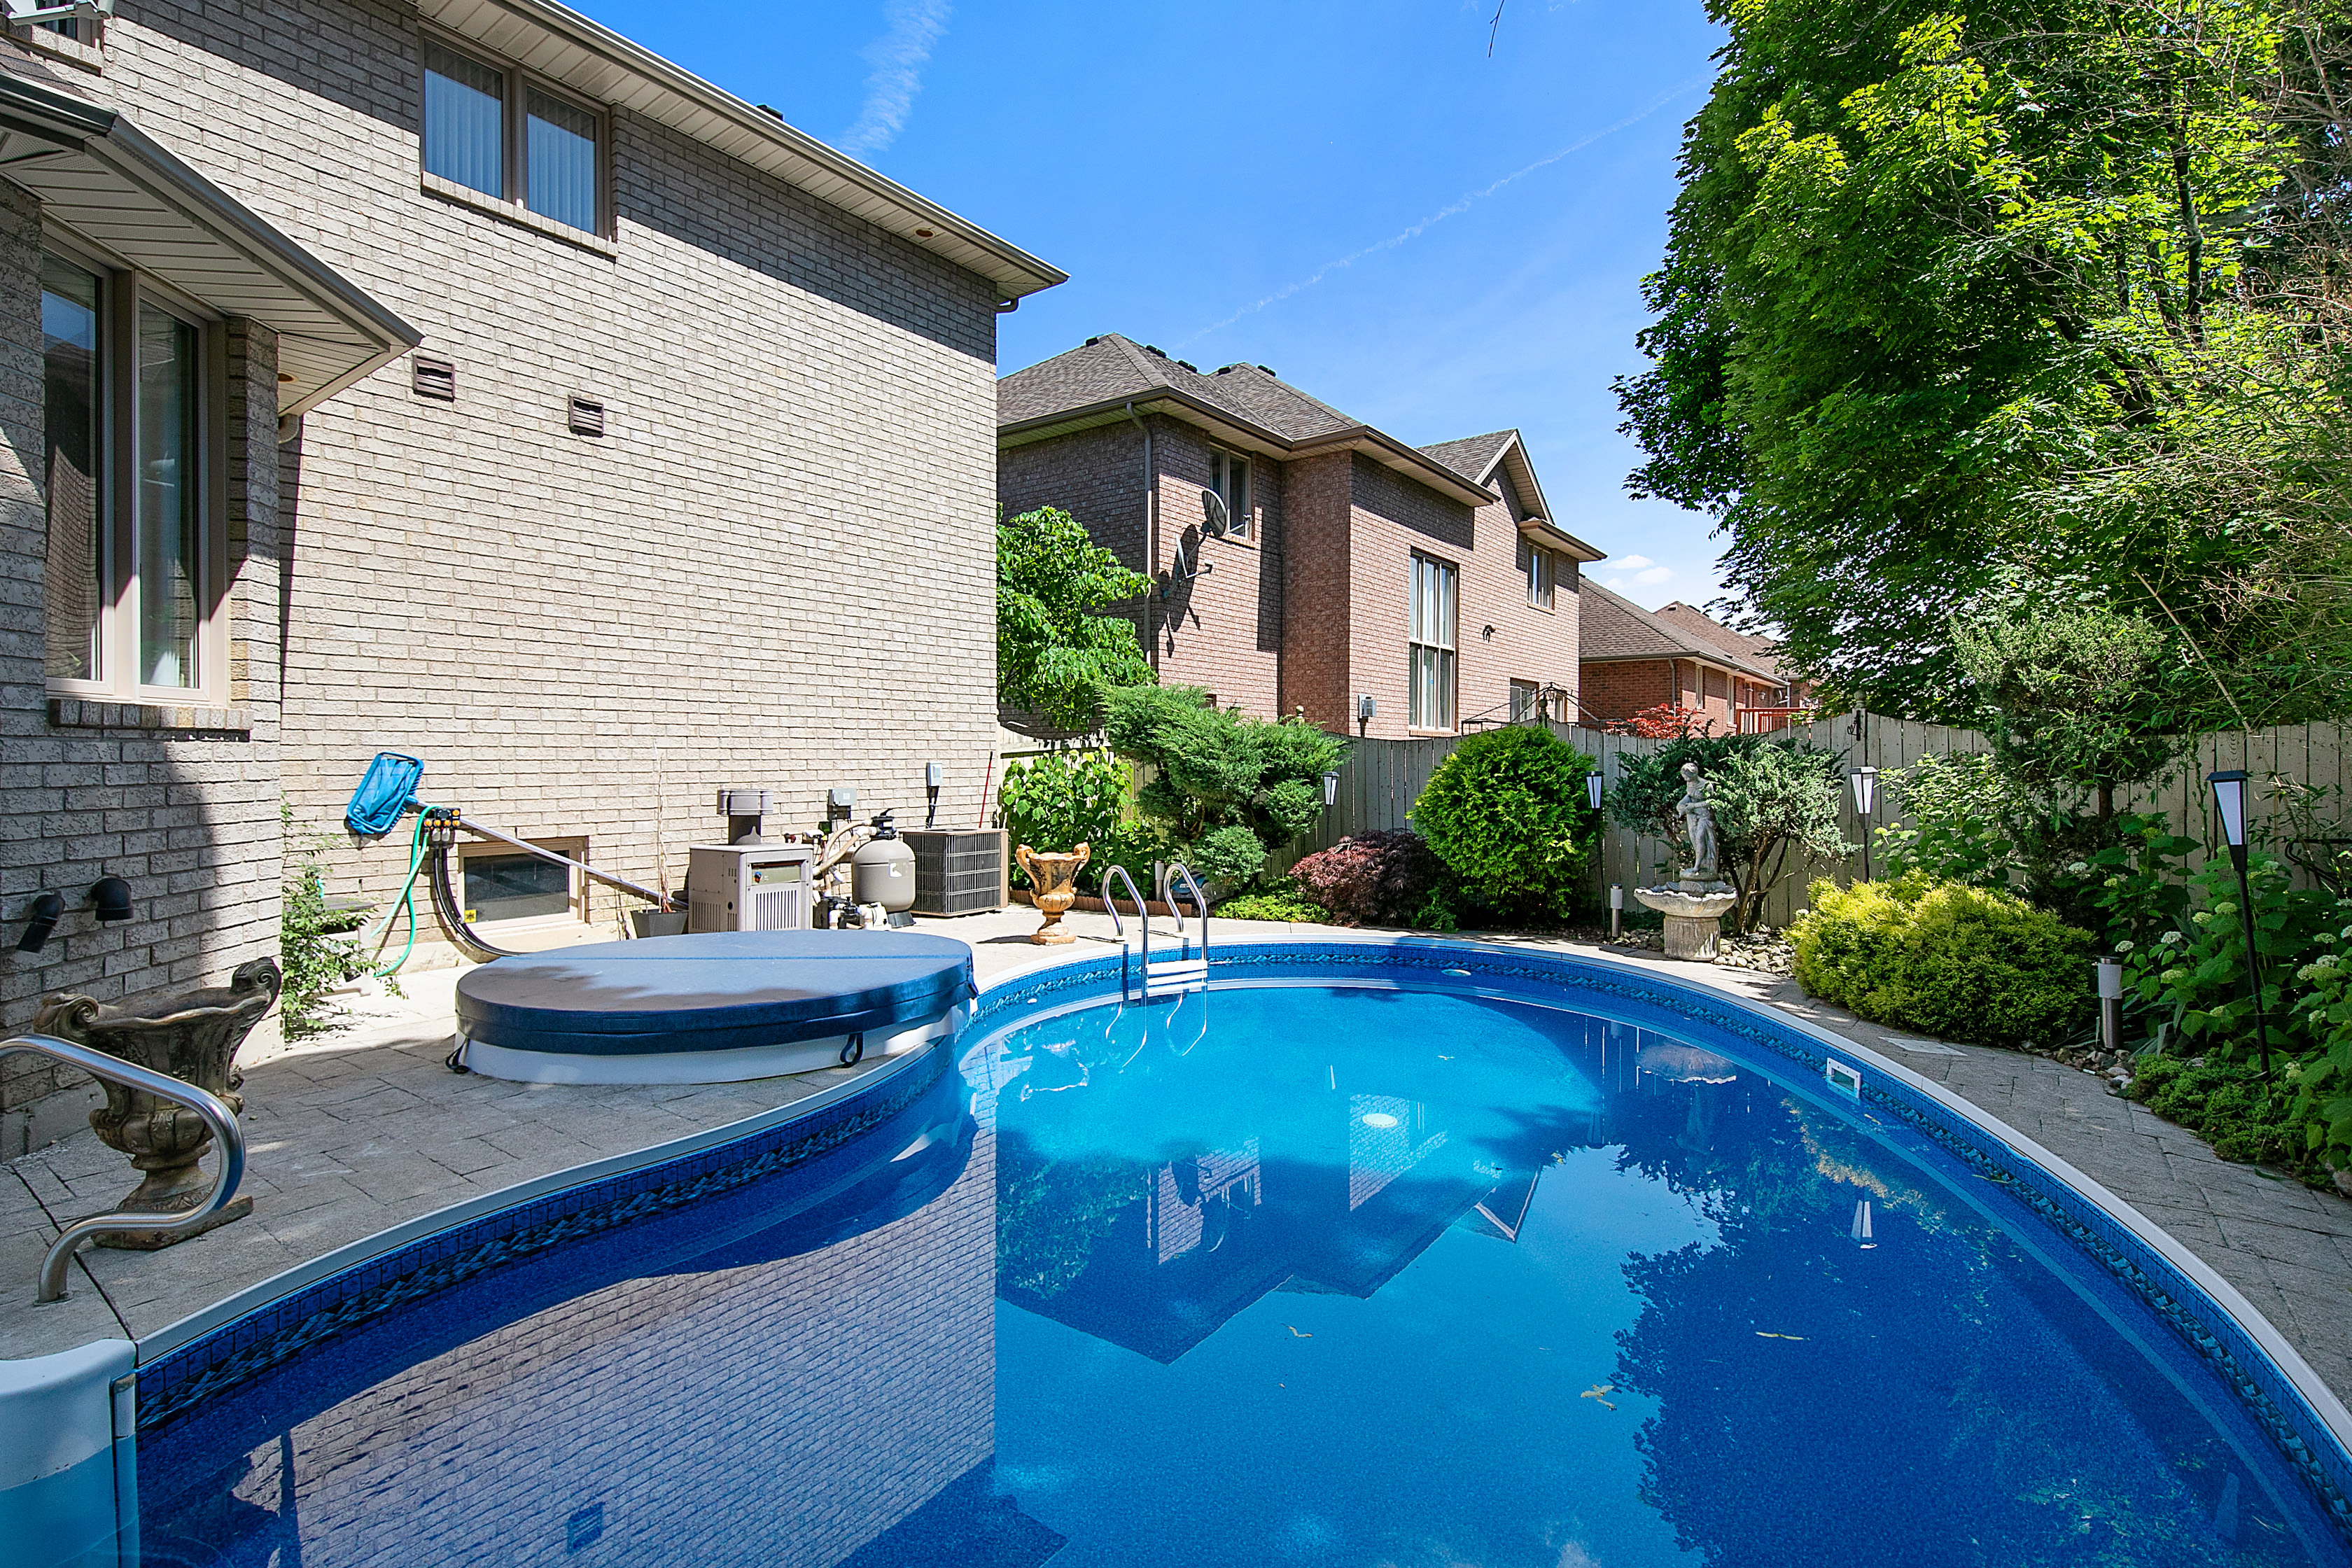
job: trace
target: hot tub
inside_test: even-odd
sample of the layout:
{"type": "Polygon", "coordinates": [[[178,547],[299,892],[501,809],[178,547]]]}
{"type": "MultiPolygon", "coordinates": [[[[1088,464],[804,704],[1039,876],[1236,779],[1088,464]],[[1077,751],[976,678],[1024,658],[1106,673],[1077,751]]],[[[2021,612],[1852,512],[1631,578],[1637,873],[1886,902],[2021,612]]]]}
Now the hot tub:
{"type": "Polygon", "coordinates": [[[457,990],[460,1059],[474,1071],[514,1081],[553,1083],[716,1083],[772,1077],[905,1052],[959,1030],[975,992],[970,948],[961,941],[898,931],[787,931],[709,933],[595,944],[499,959],[465,975],[457,990]]]}

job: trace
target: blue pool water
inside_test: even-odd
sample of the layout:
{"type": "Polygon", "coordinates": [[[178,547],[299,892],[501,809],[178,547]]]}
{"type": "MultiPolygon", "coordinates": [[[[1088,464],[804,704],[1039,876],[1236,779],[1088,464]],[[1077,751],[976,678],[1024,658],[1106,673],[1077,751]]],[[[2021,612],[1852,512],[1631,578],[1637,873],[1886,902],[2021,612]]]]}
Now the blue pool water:
{"type": "Polygon", "coordinates": [[[355,1326],[183,1409],[140,1441],[145,1561],[153,1563],[440,1563],[1113,1564],[1578,1565],[2305,1564],[2352,1560],[2303,1482],[2205,1361],[2005,1189],[1751,1045],[1570,990],[1547,1005],[1454,990],[1291,984],[1224,989],[1148,1006],[1034,1005],[857,1128],[782,1172],[507,1262],[355,1326]]]}

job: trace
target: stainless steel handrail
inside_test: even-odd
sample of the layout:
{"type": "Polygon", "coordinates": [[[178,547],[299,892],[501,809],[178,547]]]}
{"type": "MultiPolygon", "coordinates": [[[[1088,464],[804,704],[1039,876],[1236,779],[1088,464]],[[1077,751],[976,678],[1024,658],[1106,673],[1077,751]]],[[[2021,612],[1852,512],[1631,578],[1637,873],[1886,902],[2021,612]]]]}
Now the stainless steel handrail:
{"type": "Polygon", "coordinates": [[[65,1300],[66,1274],[72,1254],[85,1239],[100,1233],[124,1231],[173,1231],[193,1227],[221,1211],[234,1200],[245,1170],[245,1140],[236,1113],[222,1100],[202,1088],[99,1050],[49,1036],[28,1035],[0,1041],[0,1058],[21,1053],[41,1054],[80,1068],[92,1076],[133,1088],[192,1109],[209,1124],[220,1152],[220,1165],[205,1202],[192,1210],[173,1214],[121,1212],[91,1215],[65,1226],[44,1258],[37,1298],[43,1304],[65,1300]]]}
{"type": "Polygon", "coordinates": [[[1184,863],[1177,862],[1170,864],[1167,874],[1170,908],[1178,913],[1180,936],[1183,930],[1182,915],[1175,901],[1174,892],[1180,876],[1192,895],[1200,922],[1201,958],[1203,967],[1203,985],[1206,982],[1206,966],[1209,957],[1209,906],[1197,880],[1184,863]]]}
{"type": "Polygon", "coordinates": [[[1124,883],[1130,897],[1137,904],[1141,932],[1141,957],[1147,983],[1150,964],[1150,913],[1148,902],[1142,899],[1131,876],[1124,866],[1113,864],[1104,871],[1102,879],[1104,904],[1113,921],[1115,933],[1119,939],[1123,952],[1127,950],[1124,928],[1113,893],[1113,878],[1124,883]]]}

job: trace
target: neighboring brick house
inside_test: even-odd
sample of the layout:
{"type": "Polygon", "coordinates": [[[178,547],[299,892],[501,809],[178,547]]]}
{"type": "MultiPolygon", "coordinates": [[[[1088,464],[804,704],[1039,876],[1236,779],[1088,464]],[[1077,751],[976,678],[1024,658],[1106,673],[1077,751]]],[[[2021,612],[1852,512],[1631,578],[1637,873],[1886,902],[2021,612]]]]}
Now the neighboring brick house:
{"type": "Polygon", "coordinates": [[[1008,515],[1048,505],[1071,511],[1097,542],[1157,584],[1130,611],[1162,680],[1198,686],[1262,718],[1297,711],[1328,730],[1381,739],[1456,731],[1547,707],[1566,718],[1577,689],[1580,567],[1601,554],[1555,525],[1516,430],[1416,448],[1335,410],[1254,364],[1233,364],[1208,374],[1114,333],[1003,377],[999,384],[998,499],[1008,515]]]}
{"type": "MultiPolygon", "coordinates": [[[[0,293],[16,325],[0,343],[9,456],[0,486],[7,591],[0,662],[0,1013],[21,1028],[44,992],[123,993],[209,979],[277,947],[286,807],[296,843],[333,829],[360,771],[379,748],[422,756],[425,796],[642,880],[717,832],[712,789],[736,784],[777,791],[782,826],[813,826],[828,785],[856,785],[861,807],[924,805],[924,763],[946,763],[941,821],[972,820],[992,755],[995,316],[1062,274],[800,132],[548,0],[147,0],[114,17],[0,33],[0,293]],[[69,907],[42,952],[15,951],[31,901],[50,891],[69,907]],[[94,924],[88,892],[106,874],[131,881],[134,919],[94,924]]],[[[469,861],[464,900],[492,919],[614,921],[614,897],[510,857],[507,871],[469,861]]],[[[331,893],[396,896],[405,847],[334,844],[324,860],[331,893]]],[[[0,1153],[40,1136],[23,1108],[51,1081],[20,1066],[0,1089],[0,1153]]]]}
{"type": "Polygon", "coordinates": [[[1725,733],[1785,728],[1790,710],[1804,705],[1807,689],[1790,684],[1772,658],[1769,641],[1732,631],[1687,605],[1674,604],[1654,614],[1595,583],[1586,584],[1583,607],[1582,710],[1587,723],[1623,722],[1654,707],[1676,705],[1696,710],[1713,732],[1725,733]]]}

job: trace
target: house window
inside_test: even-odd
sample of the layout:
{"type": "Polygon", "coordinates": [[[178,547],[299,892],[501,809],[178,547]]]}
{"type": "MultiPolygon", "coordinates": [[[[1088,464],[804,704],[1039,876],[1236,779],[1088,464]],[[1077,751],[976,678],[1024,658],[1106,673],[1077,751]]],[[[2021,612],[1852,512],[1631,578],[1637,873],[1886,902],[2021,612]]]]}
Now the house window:
{"type": "Polygon", "coordinates": [[[606,142],[604,115],[566,98],[517,68],[488,61],[430,39],[424,49],[424,119],[422,163],[424,173],[583,233],[605,233],[603,173],[606,142]]]}
{"type": "Polygon", "coordinates": [[[1509,683],[1509,711],[1511,721],[1517,722],[1530,721],[1540,716],[1541,695],[1542,688],[1537,683],[1512,679],[1509,683]]]}
{"type": "Polygon", "coordinates": [[[135,276],[106,276],[69,258],[49,255],[43,264],[44,477],[47,505],[44,664],[48,681],[63,694],[123,700],[220,700],[226,687],[221,586],[226,564],[213,483],[217,416],[210,389],[218,351],[215,331],[145,296],[135,276]]]}
{"type": "Polygon", "coordinates": [[[1455,662],[1458,568],[1417,553],[1412,559],[1412,584],[1409,634],[1409,726],[1415,729],[1450,731],[1455,727],[1455,662]]]}
{"type": "Polygon", "coordinates": [[[1229,536],[1243,538],[1251,537],[1253,521],[1249,458],[1218,450],[1211,453],[1212,489],[1223,503],[1229,524],[1229,536]]]}
{"type": "Polygon", "coordinates": [[[1556,556],[1552,551],[1535,545],[1522,535],[1518,544],[1517,566],[1525,581],[1528,603],[1532,606],[1548,610],[1553,607],[1556,556]]]}
{"type": "Polygon", "coordinates": [[[570,911],[572,893],[570,868],[530,855],[517,853],[467,857],[463,862],[464,904],[467,923],[567,915],[570,911]]]}

